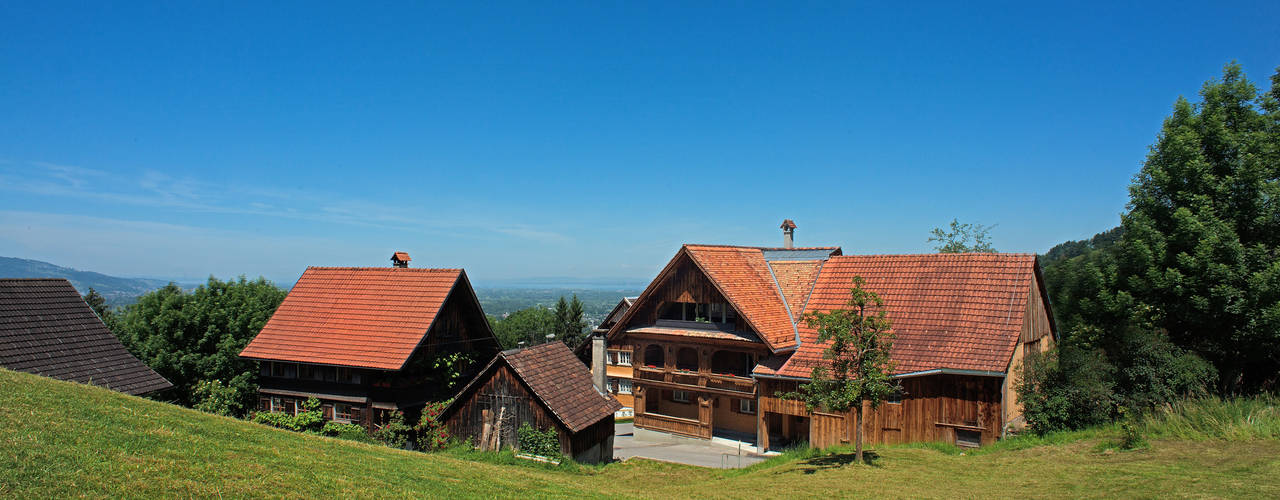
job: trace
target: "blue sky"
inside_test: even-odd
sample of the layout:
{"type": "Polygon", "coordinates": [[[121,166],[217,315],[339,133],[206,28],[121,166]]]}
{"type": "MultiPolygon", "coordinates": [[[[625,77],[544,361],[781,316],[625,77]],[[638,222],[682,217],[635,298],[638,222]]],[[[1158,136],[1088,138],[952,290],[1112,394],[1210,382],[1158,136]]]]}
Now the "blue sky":
{"type": "Polygon", "coordinates": [[[493,283],[532,277],[650,278],[684,242],[778,245],[782,218],[794,218],[800,245],[839,244],[847,253],[928,252],[927,232],[953,219],[996,225],[993,242],[1002,251],[1042,252],[1060,241],[1083,238],[1118,224],[1128,188],[1174,99],[1193,94],[1228,61],[1238,60],[1254,82],[1265,82],[1280,62],[1280,3],[986,4],[774,3],[697,8],[652,2],[480,5],[188,4],[5,2],[0,10],[0,253],[119,275],[185,278],[246,274],[291,283],[306,265],[382,265],[393,250],[409,250],[418,266],[466,268],[474,280],[493,283]]]}

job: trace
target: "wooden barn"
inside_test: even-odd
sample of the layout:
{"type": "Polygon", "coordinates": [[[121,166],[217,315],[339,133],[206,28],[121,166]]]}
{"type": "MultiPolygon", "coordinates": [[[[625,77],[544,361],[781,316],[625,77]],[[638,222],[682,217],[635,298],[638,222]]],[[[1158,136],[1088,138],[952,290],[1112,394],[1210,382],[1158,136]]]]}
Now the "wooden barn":
{"type": "Polygon", "coordinates": [[[483,447],[503,448],[510,447],[518,449],[517,429],[525,422],[540,430],[554,429],[559,437],[562,454],[582,463],[604,463],[613,459],[614,414],[621,406],[616,399],[594,386],[589,370],[559,341],[540,345],[501,352],[460,392],[442,414],[450,434],[461,439],[469,438],[483,447]]]}
{"type": "Polygon", "coordinates": [[[715,245],[685,245],[608,331],[608,352],[630,352],[636,428],[702,438],[722,437],[748,442],[761,451],[803,443],[819,447],[850,442],[855,434],[852,412],[807,411],[801,402],[776,397],[806,382],[826,347],[803,319],[807,313],[841,308],[847,302],[854,275],[865,279],[865,288],[879,294],[897,337],[891,355],[903,392],[874,411],[866,412],[863,431],[869,442],[945,441],[968,447],[992,442],[1023,423],[1014,388],[1018,364],[1028,352],[1053,349],[1056,337],[1036,255],[999,253],[845,256],[839,247],[796,248],[791,244],[795,223],[785,221],[783,247],[750,247],[715,245]]]}
{"type": "Polygon", "coordinates": [[[44,279],[0,279],[0,366],[11,369],[63,380],[96,385],[132,395],[141,395],[169,389],[173,385],[131,354],[88,305],[69,281],[59,278],[44,279]]]}

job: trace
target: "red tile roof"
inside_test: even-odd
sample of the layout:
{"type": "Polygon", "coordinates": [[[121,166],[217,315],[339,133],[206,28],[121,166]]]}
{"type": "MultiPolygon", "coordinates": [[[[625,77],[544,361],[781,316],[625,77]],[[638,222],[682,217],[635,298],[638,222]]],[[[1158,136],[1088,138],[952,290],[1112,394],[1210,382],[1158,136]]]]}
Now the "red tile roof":
{"type": "Polygon", "coordinates": [[[571,432],[578,432],[613,414],[623,406],[610,394],[602,394],[594,387],[589,370],[562,342],[554,341],[526,348],[500,352],[481,373],[459,392],[454,401],[443,413],[446,417],[451,414],[470,391],[483,385],[493,371],[493,367],[499,363],[506,363],[542,402],[553,415],[571,432]]]}
{"type": "Polygon", "coordinates": [[[797,228],[796,224],[790,219],[785,219],[781,225],[780,228],[784,229],[788,229],[788,228],[792,229],[797,228]]]}
{"type": "Polygon", "coordinates": [[[399,370],[423,340],[445,300],[459,281],[469,287],[461,269],[439,269],[327,267],[308,267],[262,330],[240,354],[246,358],[336,365],[391,370],[399,370]]]}
{"type": "Polygon", "coordinates": [[[773,272],[778,286],[783,293],[793,322],[799,321],[818,277],[823,261],[772,261],[768,263],[773,272]]]}
{"type": "MultiPolygon", "coordinates": [[[[950,254],[835,256],[825,263],[805,311],[824,311],[842,306],[847,300],[852,277],[858,274],[866,280],[864,287],[877,293],[883,299],[896,336],[891,357],[896,365],[896,373],[908,373],[936,369],[972,370],[1002,372],[1006,370],[1019,336],[1036,266],[1034,254],[950,254]]],[[[802,346],[779,367],[779,358],[757,367],[756,374],[807,377],[814,364],[820,361],[825,345],[816,342],[817,333],[801,323],[802,346]]]]}
{"type": "Polygon", "coordinates": [[[795,345],[795,329],[786,306],[760,249],[748,247],[685,245],[685,249],[697,265],[746,319],[770,348],[777,349],[795,345]]]}

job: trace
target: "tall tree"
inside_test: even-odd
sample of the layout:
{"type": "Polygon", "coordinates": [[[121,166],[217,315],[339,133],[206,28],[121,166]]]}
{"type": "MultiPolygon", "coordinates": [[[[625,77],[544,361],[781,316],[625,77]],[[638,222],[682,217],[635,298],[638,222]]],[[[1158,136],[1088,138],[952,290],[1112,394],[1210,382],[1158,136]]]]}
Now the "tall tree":
{"type": "Polygon", "coordinates": [[[83,298],[88,305],[103,322],[110,328],[114,322],[114,317],[113,312],[106,302],[104,297],[91,287],[88,292],[83,298]]]}
{"type": "Polygon", "coordinates": [[[862,432],[863,422],[863,401],[867,402],[872,409],[876,408],[891,395],[900,390],[899,384],[891,378],[893,367],[889,357],[894,336],[881,299],[876,293],[861,288],[865,282],[860,276],[854,276],[846,308],[822,312],[813,312],[805,315],[806,324],[818,332],[818,343],[828,343],[823,352],[823,360],[812,369],[809,382],[799,385],[799,391],[781,394],[782,398],[802,400],[810,412],[820,409],[835,412],[854,410],[856,459],[860,464],[863,460],[862,432]]]}
{"type": "Polygon", "coordinates": [[[587,325],[584,319],[583,305],[575,293],[570,301],[561,296],[558,300],[554,311],[556,324],[555,329],[555,336],[572,349],[577,347],[585,338],[584,331],[587,325]]]}
{"type": "Polygon", "coordinates": [[[263,277],[249,282],[242,276],[238,280],[222,281],[212,277],[190,294],[173,284],[141,296],[136,303],[125,308],[118,317],[116,334],[131,352],[175,385],[173,393],[180,405],[192,406],[201,402],[195,388],[201,381],[217,381],[222,385],[233,388],[241,404],[232,406],[242,409],[254,407],[253,400],[256,396],[256,363],[238,358],[238,354],[261,329],[287,294],[263,277]]]}
{"type": "Polygon", "coordinates": [[[1118,254],[1121,290],[1151,309],[1153,320],[1177,344],[1196,351],[1214,363],[1220,373],[1221,389],[1227,392],[1248,391],[1275,386],[1280,368],[1280,103],[1280,71],[1272,79],[1271,93],[1260,93],[1235,62],[1225,66],[1222,79],[1207,82],[1199,93],[1203,101],[1195,105],[1179,97],[1130,189],[1129,212],[1122,217],[1123,236],[1118,254]]]}
{"type": "Polygon", "coordinates": [[[957,219],[952,220],[948,229],[938,228],[932,229],[928,241],[935,244],[934,248],[940,253],[953,253],[996,252],[990,241],[990,230],[996,226],[965,223],[959,223],[957,219]]]}

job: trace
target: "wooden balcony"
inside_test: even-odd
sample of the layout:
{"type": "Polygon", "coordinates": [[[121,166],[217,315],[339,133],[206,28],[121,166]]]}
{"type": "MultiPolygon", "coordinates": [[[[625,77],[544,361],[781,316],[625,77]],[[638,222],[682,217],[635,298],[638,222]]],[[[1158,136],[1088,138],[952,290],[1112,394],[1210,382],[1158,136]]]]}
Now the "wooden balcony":
{"type": "Polygon", "coordinates": [[[710,426],[704,426],[697,420],[652,413],[637,413],[635,417],[635,427],[706,439],[710,439],[712,435],[710,426]]]}
{"type": "Polygon", "coordinates": [[[754,397],[756,381],[748,377],[669,369],[665,369],[650,367],[636,367],[634,378],[640,381],[651,382],[657,382],[654,385],[675,389],[690,390],[699,390],[739,397],[754,397]]]}

